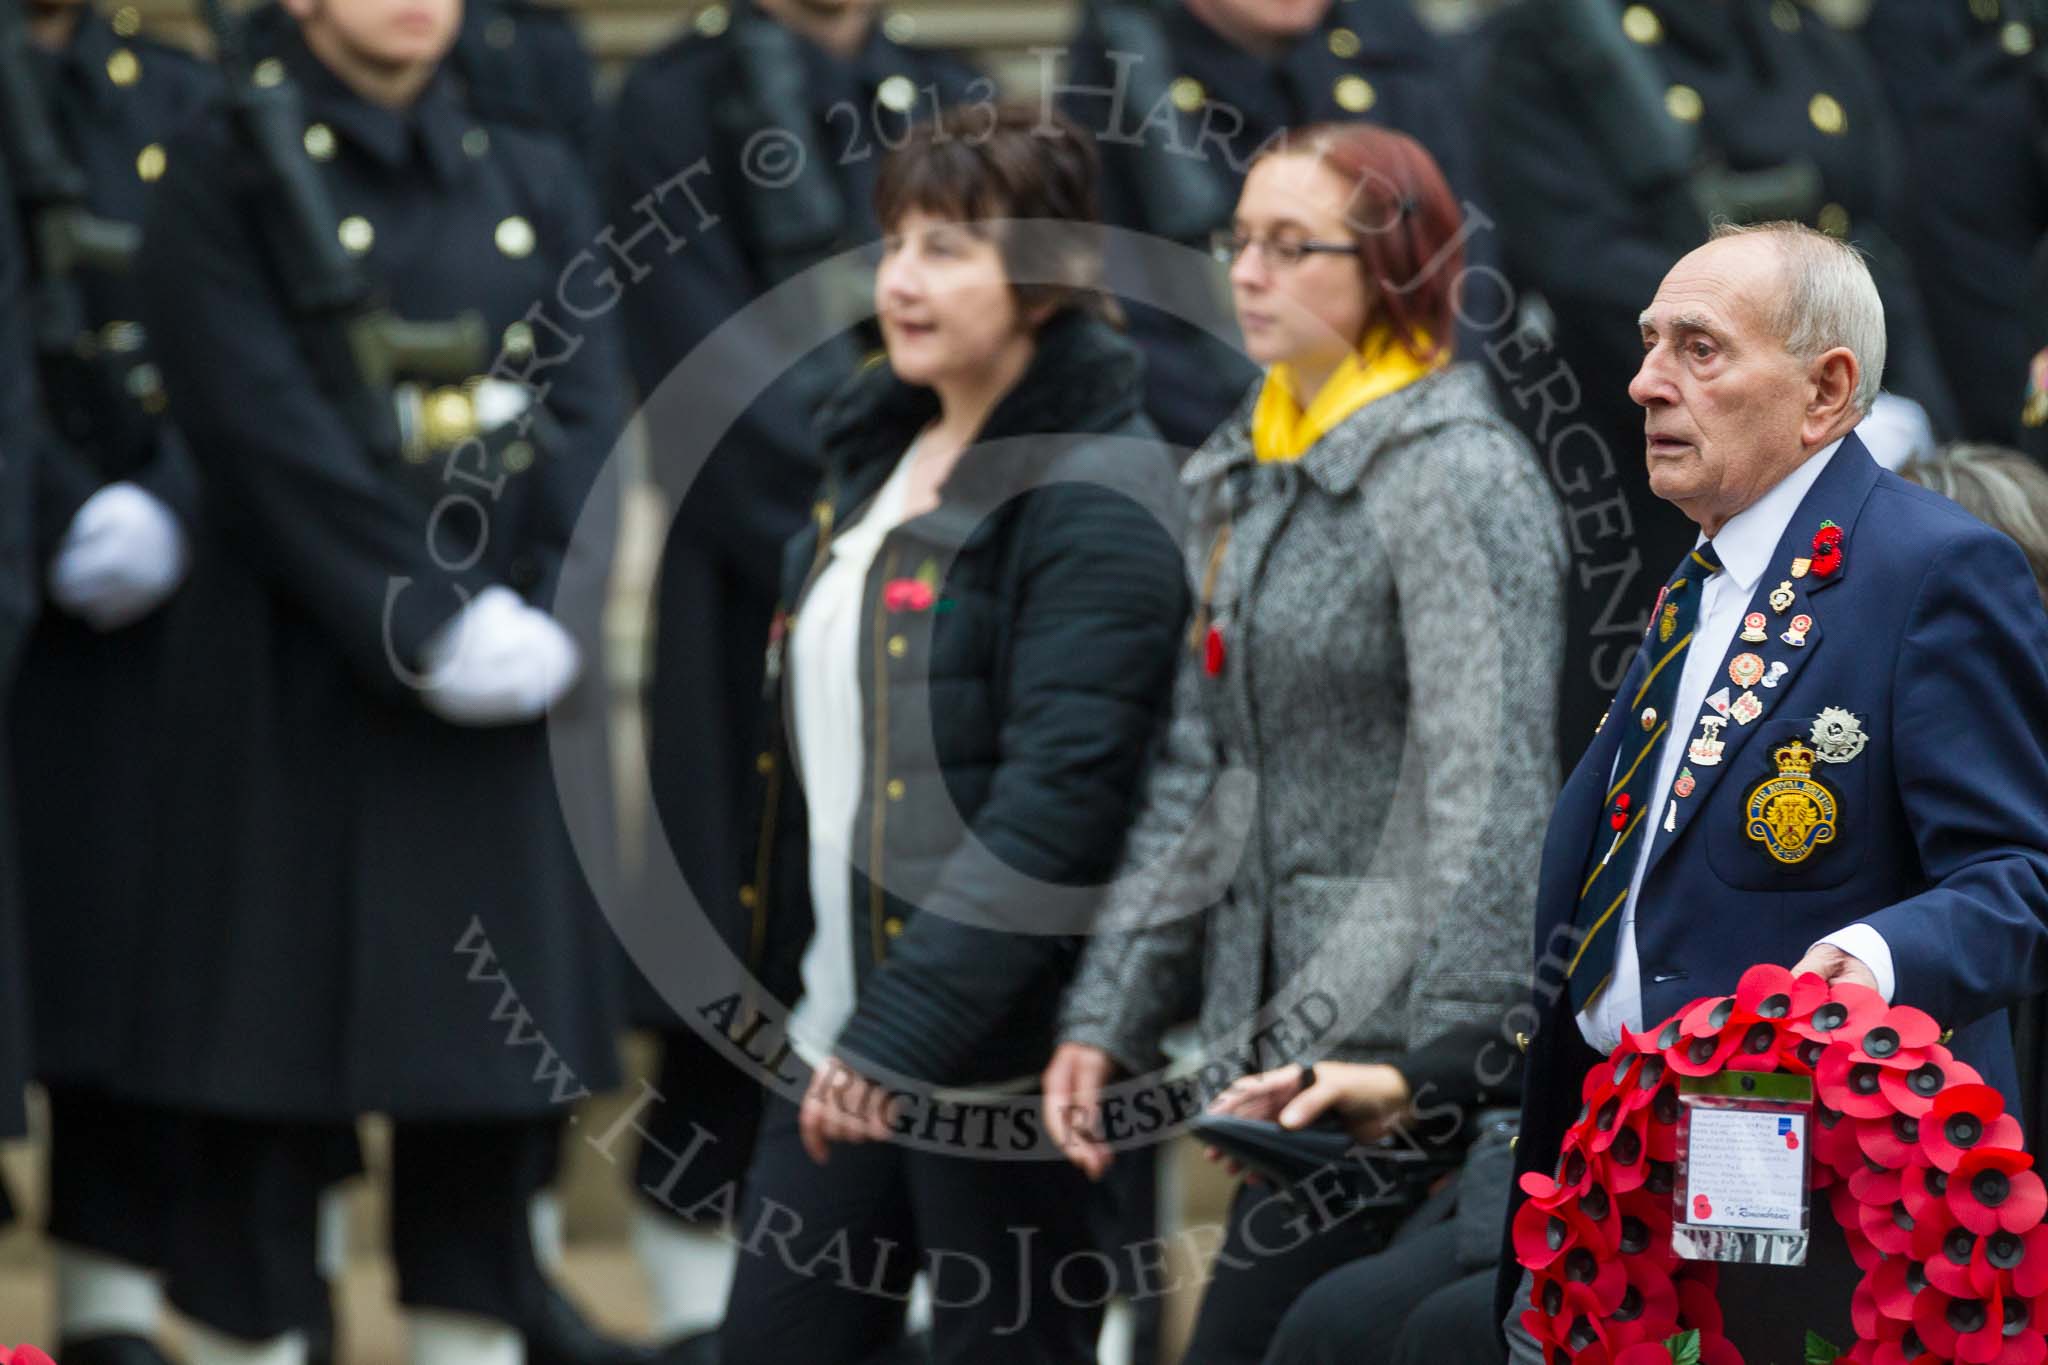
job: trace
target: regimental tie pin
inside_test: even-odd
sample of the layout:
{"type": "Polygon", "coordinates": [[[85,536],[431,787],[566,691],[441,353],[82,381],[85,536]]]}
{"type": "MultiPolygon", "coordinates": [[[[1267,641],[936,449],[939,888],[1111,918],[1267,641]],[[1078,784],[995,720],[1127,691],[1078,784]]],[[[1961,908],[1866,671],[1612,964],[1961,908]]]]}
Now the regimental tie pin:
{"type": "Polygon", "coordinates": [[[1739,637],[1742,641],[1752,643],[1763,643],[1769,638],[1766,632],[1767,618],[1762,612],[1751,612],[1744,617],[1743,628],[1739,637]]]}
{"type": "Polygon", "coordinates": [[[1810,615],[1802,613],[1794,616],[1789,620],[1785,631],[1781,633],[1780,638],[1785,644],[1795,648],[1804,647],[1807,642],[1806,635],[1813,627],[1813,620],[1810,615]]]}
{"type": "Polygon", "coordinates": [[[1792,604],[1795,599],[1795,594],[1790,581],[1786,580],[1781,582],[1769,595],[1768,602],[1773,612],[1782,615],[1792,604]]]}

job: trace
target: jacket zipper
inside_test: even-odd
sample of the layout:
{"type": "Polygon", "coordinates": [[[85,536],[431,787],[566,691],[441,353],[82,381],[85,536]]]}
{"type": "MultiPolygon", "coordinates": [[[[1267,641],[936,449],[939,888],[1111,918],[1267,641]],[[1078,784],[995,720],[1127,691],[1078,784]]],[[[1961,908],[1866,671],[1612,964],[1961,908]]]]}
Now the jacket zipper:
{"type": "MultiPolygon", "coordinates": [[[[886,955],[886,899],[883,887],[889,721],[887,648],[888,620],[878,596],[875,605],[874,647],[875,723],[871,757],[871,829],[869,870],[871,947],[875,964],[882,964],[886,955]]],[[[900,545],[890,546],[880,581],[885,584],[894,579],[901,554],[900,545]]]]}

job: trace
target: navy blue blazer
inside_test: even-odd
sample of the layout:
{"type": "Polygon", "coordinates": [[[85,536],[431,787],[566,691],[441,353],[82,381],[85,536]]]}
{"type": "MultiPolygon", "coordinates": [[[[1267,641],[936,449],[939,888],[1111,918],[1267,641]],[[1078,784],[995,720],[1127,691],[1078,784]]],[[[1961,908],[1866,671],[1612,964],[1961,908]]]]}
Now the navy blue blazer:
{"type": "MultiPolygon", "coordinates": [[[[1880,469],[1851,434],[1800,504],[1748,607],[1767,617],[1766,643],[1734,641],[1720,667],[1749,651],[1787,668],[1775,687],[1752,689],[1765,708],[1751,724],[1727,723],[1719,765],[1689,764],[1697,784],[1665,831],[1670,792],[1659,793],[1636,922],[1646,1028],[1696,997],[1732,992],[1743,970],[1762,961],[1790,966],[1823,936],[1859,920],[1874,926],[1892,948],[1898,1003],[1920,1007],[1954,1031],[1951,1048],[2015,1103],[2017,1084],[2005,1007],[2048,988],[2048,616],[2019,547],[1946,500],[1880,469]],[[1773,752],[1795,737],[1805,739],[1823,707],[1852,711],[1869,741],[1854,759],[1813,769],[1837,798],[1837,832],[1799,864],[1781,864],[1747,834],[1747,795],[1778,771],[1773,752]],[[1842,565],[1834,575],[1790,578],[1792,560],[1811,555],[1813,534],[1830,518],[1843,528],[1842,565]],[[1802,613],[1814,621],[1800,648],[1782,640],[1788,622],[1802,613]],[[1796,600],[1781,613],[1769,606],[1770,592],[1789,579],[1796,600]]],[[[1562,977],[1577,943],[1573,915],[1621,738],[1634,724],[1628,706],[1649,664],[1640,652],[1606,721],[1561,791],[1546,838],[1537,899],[1535,1009],[1517,1167],[1551,1172],[1593,1054],[1581,1038],[1562,977]]],[[[1686,743],[1701,732],[1696,717],[1673,718],[1672,742],[1686,743]]]]}

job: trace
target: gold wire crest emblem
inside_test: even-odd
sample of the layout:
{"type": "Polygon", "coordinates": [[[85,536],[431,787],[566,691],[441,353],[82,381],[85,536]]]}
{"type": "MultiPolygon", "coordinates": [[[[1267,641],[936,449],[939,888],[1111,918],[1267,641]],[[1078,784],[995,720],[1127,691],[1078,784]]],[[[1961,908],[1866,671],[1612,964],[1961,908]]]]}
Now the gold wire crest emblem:
{"type": "Polygon", "coordinates": [[[1796,737],[1773,752],[1778,774],[1759,783],[1749,794],[1747,802],[1747,836],[1762,845],[1774,860],[1791,867],[1805,861],[1818,846],[1832,841],[1836,833],[1837,802],[1832,791],[1811,776],[1819,754],[1796,737]]]}

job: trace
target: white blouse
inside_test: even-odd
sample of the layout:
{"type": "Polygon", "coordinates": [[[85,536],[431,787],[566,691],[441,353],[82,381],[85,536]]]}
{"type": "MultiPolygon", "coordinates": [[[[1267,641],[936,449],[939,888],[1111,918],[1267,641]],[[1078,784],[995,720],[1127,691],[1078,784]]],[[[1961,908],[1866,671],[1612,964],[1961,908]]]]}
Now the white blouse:
{"type": "Polygon", "coordinates": [[[790,1020],[789,1039],[796,1053],[813,1068],[831,1055],[837,1036],[854,1011],[856,998],[849,848],[862,790],[865,750],[859,639],[864,588],[886,533],[902,522],[909,477],[919,446],[914,440],[863,516],[832,539],[830,559],[802,603],[790,638],[788,672],[793,691],[794,739],[808,815],[809,877],[814,930],[801,962],[802,997],[790,1020]]]}

